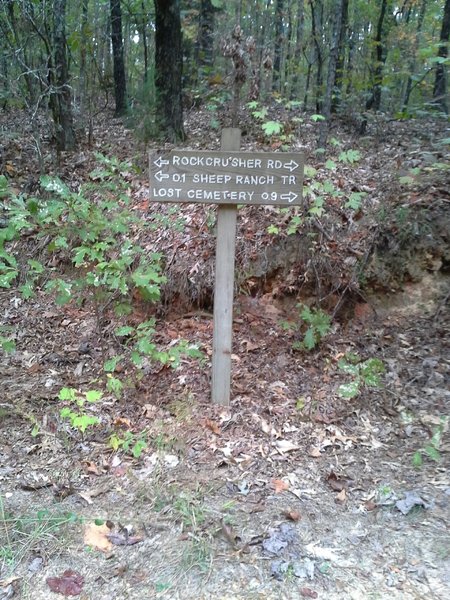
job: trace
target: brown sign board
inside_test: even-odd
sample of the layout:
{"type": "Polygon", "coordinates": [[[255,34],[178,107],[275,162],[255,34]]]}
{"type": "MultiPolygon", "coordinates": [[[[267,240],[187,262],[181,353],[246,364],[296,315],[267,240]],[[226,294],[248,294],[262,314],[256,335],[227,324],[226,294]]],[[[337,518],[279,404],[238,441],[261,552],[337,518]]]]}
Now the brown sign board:
{"type": "Polygon", "coordinates": [[[304,156],[299,153],[232,152],[220,151],[173,151],[164,155],[154,153],[150,153],[150,199],[159,202],[228,204],[293,206],[301,204],[302,196],[304,156]]]}

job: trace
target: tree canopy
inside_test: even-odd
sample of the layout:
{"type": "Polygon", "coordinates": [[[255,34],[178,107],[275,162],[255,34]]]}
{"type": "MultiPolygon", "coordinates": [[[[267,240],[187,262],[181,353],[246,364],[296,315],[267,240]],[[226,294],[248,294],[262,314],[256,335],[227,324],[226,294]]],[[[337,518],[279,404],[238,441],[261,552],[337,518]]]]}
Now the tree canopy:
{"type": "Polygon", "coordinates": [[[238,0],[231,2],[208,0],[160,2],[156,0],[87,0],[69,4],[63,0],[0,0],[0,104],[5,110],[16,105],[34,110],[50,106],[55,124],[55,137],[61,148],[73,148],[73,118],[85,123],[109,97],[115,96],[117,116],[129,112],[140,115],[145,135],[149,137],[162,130],[172,137],[183,137],[182,104],[201,103],[210,94],[221,92],[223,102],[232,96],[234,68],[241,69],[241,98],[264,100],[269,95],[279,96],[301,104],[304,109],[322,113],[328,119],[332,112],[382,111],[397,117],[421,116],[431,110],[448,113],[447,78],[450,0],[405,0],[395,3],[390,0],[238,0]],[[240,63],[223,47],[235,27],[239,26],[244,43],[238,49],[240,63]]]}

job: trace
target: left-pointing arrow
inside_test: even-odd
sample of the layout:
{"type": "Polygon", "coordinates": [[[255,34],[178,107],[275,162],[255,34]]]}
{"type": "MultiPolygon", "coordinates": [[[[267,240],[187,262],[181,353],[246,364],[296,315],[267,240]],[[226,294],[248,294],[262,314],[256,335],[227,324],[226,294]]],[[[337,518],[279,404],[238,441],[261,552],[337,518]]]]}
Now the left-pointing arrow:
{"type": "Polygon", "coordinates": [[[155,178],[160,182],[165,179],[168,179],[170,176],[168,174],[164,174],[162,171],[158,171],[155,175],[155,178]]]}
{"type": "Polygon", "coordinates": [[[154,162],[155,165],[160,168],[163,165],[169,164],[169,160],[165,160],[161,158],[163,157],[158,157],[154,162]]]}
{"type": "Polygon", "coordinates": [[[298,196],[299,195],[294,193],[294,192],[290,192],[287,194],[281,194],[280,197],[281,200],[286,201],[286,200],[290,203],[292,203],[298,196]]]}

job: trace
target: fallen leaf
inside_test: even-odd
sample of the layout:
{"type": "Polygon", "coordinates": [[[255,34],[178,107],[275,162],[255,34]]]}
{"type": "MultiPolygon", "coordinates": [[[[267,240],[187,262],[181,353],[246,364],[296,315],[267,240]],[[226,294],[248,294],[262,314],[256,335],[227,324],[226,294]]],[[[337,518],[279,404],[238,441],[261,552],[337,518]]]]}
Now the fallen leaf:
{"type": "Polygon", "coordinates": [[[284,453],[292,451],[299,449],[299,446],[293,443],[288,440],[278,440],[275,442],[275,446],[280,453],[284,453]]]}
{"type": "Polygon", "coordinates": [[[78,492],[78,495],[82,498],[89,504],[93,503],[92,499],[104,493],[107,493],[111,488],[110,482],[108,480],[102,484],[96,487],[86,491],[82,492],[78,492]]]}
{"type": "Polygon", "coordinates": [[[107,535],[107,539],[114,545],[125,546],[134,545],[143,541],[143,536],[131,536],[126,533],[111,533],[107,535]]]}
{"type": "Polygon", "coordinates": [[[270,482],[275,492],[276,493],[280,493],[289,489],[289,483],[286,482],[280,479],[274,479],[270,482]]]}
{"type": "Polygon", "coordinates": [[[262,346],[259,344],[253,343],[247,340],[245,340],[244,339],[243,344],[245,344],[247,353],[258,349],[262,346]]]}
{"type": "Polygon", "coordinates": [[[430,504],[425,501],[417,492],[413,491],[406,491],[404,499],[398,500],[395,504],[396,508],[404,515],[407,515],[414,507],[419,506],[425,509],[430,508],[430,504]]]}
{"type": "Polygon", "coordinates": [[[154,419],[159,408],[154,405],[150,404],[145,404],[142,408],[142,413],[145,418],[150,419],[154,419]]]}
{"type": "Polygon", "coordinates": [[[335,552],[329,548],[319,547],[313,542],[305,546],[305,549],[307,553],[315,557],[320,559],[329,561],[338,562],[339,558],[335,552]]]}
{"type": "Polygon", "coordinates": [[[103,552],[107,552],[111,551],[112,547],[112,543],[108,538],[110,531],[106,524],[101,525],[97,525],[93,523],[87,525],[84,532],[84,543],[103,552]]]}
{"type": "Polygon", "coordinates": [[[180,460],[178,456],[174,454],[165,454],[164,457],[164,464],[170,468],[174,468],[179,464],[179,460],[180,460]]]}
{"type": "Polygon", "coordinates": [[[114,466],[111,470],[111,473],[115,475],[114,476],[118,477],[122,477],[126,474],[128,470],[128,466],[126,464],[122,464],[115,467],[114,466]]]}
{"type": "Polygon", "coordinates": [[[100,474],[97,466],[94,462],[90,461],[86,461],[82,463],[87,473],[92,474],[98,475],[100,474]]]}
{"type": "Polygon", "coordinates": [[[334,473],[333,471],[327,476],[327,481],[331,488],[335,491],[340,492],[347,487],[347,481],[334,473]]]}
{"type": "Polygon", "coordinates": [[[321,455],[320,449],[316,447],[310,447],[309,451],[308,452],[309,456],[316,458],[320,457],[321,455]]]}
{"type": "Polygon", "coordinates": [[[65,596],[76,596],[80,594],[82,590],[84,582],[84,577],[80,574],[70,569],[63,572],[61,576],[57,577],[50,577],[46,579],[46,583],[53,592],[61,594],[65,596]]]}
{"type": "Polygon", "coordinates": [[[343,503],[345,502],[347,498],[346,490],[344,487],[337,495],[335,499],[338,502],[343,503]]]}
{"type": "Polygon", "coordinates": [[[309,588],[302,588],[300,589],[300,593],[303,597],[310,598],[318,598],[318,593],[313,590],[309,588]]]}
{"type": "Polygon", "coordinates": [[[0,580],[0,587],[7,587],[13,583],[20,580],[22,578],[18,576],[10,576],[10,577],[3,579],[0,580]]]}
{"type": "Polygon", "coordinates": [[[270,530],[268,536],[263,540],[262,544],[264,551],[276,556],[280,556],[280,555],[286,547],[293,547],[298,541],[298,534],[294,525],[289,523],[282,523],[278,528],[270,530]]]}
{"type": "Polygon", "coordinates": [[[290,509],[282,512],[283,515],[288,519],[294,522],[298,522],[301,518],[301,515],[298,510],[290,509]]]}
{"type": "Polygon", "coordinates": [[[209,429],[214,433],[218,435],[222,434],[221,433],[221,430],[217,423],[209,418],[204,418],[201,422],[203,426],[209,429]]]}
{"type": "Polygon", "coordinates": [[[117,417],[114,421],[114,425],[117,427],[121,427],[131,428],[131,423],[130,419],[123,417],[117,417]]]}
{"type": "Polygon", "coordinates": [[[234,548],[236,547],[237,543],[240,539],[234,531],[232,527],[224,522],[222,518],[221,523],[221,530],[223,534],[226,539],[232,546],[234,548]]]}

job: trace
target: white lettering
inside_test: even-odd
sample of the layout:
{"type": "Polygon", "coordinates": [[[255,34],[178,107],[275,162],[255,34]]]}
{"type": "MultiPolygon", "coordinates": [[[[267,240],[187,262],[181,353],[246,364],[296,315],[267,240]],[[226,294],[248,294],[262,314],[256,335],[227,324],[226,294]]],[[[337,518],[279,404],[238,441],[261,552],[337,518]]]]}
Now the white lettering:
{"type": "Polygon", "coordinates": [[[279,169],[283,167],[283,165],[282,161],[278,160],[268,159],[267,163],[267,167],[270,169],[279,169]]]}
{"type": "Polygon", "coordinates": [[[175,198],[179,199],[180,198],[181,188],[153,188],[152,196],[155,198],[175,198]]]}
{"type": "MultiPolygon", "coordinates": [[[[188,155],[172,155],[172,165],[176,167],[184,166],[189,167],[204,166],[208,167],[225,169],[229,167],[249,169],[262,169],[262,160],[259,158],[247,158],[232,156],[218,156],[188,155]]],[[[278,168],[282,165],[281,161],[268,161],[279,163],[279,165],[272,168],[278,168]]]]}
{"type": "Polygon", "coordinates": [[[231,176],[226,174],[193,174],[193,183],[216,184],[226,184],[231,180],[231,176]]]}
{"type": "Polygon", "coordinates": [[[272,185],[275,183],[275,179],[273,176],[259,175],[236,175],[235,183],[238,185],[272,185]]]}

